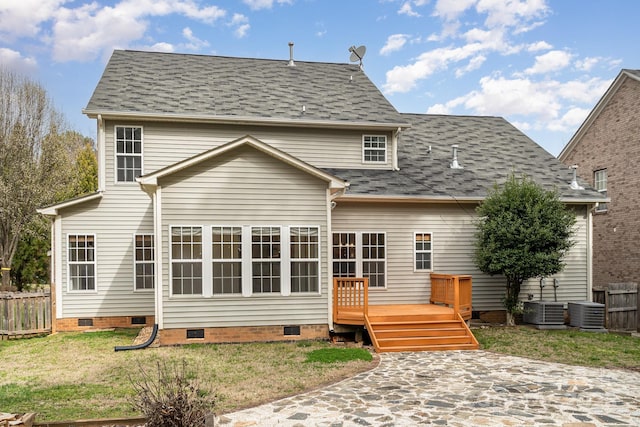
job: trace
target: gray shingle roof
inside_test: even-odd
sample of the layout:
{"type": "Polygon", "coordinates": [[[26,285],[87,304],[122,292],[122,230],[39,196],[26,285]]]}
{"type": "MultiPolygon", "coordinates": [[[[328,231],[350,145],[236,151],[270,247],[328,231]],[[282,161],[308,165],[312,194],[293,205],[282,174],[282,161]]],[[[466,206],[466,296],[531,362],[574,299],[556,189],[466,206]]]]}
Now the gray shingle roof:
{"type": "Polygon", "coordinates": [[[348,194],[368,196],[396,196],[456,199],[473,199],[484,198],[495,183],[503,183],[512,171],[518,175],[525,174],[547,189],[557,189],[562,200],[604,200],[603,196],[583,182],[584,190],[571,190],[572,171],[504,119],[497,117],[446,116],[438,115],[403,114],[404,118],[411,124],[411,128],[401,134],[398,149],[399,171],[380,170],[330,169],[329,172],[350,182],[348,194]],[[453,144],[458,144],[458,160],[463,169],[450,169],[453,144]]]}
{"type": "Polygon", "coordinates": [[[85,110],[87,114],[127,113],[211,116],[316,121],[401,123],[402,117],[363,72],[355,65],[296,61],[294,67],[288,66],[288,60],[274,60],[115,50],[85,110]]]}

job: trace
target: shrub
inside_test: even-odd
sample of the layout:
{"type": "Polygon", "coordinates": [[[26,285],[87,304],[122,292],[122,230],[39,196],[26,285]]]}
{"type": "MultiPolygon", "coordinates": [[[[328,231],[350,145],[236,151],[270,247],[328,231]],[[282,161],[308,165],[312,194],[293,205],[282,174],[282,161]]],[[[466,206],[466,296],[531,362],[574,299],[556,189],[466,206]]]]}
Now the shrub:
{"type": "Polygon", "coordinates": [[[182,363],[173,363],[165,361],[157,361],[155,373],[149,372],[147,367],[140,365],[140,379],[131,381],[137,394],[133,405],[135,410],[140,411],[146,418],[146,427],[205,427],[207,417],[212,413],[215,403],[215,397],[212,392],[202,388],[195,375],[195,371],[188,369],[187,363],[183,359],[182,363]]]}

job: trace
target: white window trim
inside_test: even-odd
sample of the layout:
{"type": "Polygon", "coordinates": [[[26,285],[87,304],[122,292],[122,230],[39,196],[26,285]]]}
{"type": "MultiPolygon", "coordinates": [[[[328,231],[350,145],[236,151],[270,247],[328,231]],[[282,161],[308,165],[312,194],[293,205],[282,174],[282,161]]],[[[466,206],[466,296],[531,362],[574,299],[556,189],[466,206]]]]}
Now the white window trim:
{"type": "MultiPolygon", "coordinates": [[[[316,285],[317,287],[317,291],[298,292],[294,292],[290,290],[290,293],[294,295],[320,295],[321,291],[321,285],[322,281],[321,276],[321,252],[322,248],[321,229],[319,226],[303,225],[292,225],[288,227],[288,239],[290,240],[290,228],[303,228],[316,229],[318,233],[318,240],[317,244],[318,256],[317,258],[292,258],[289,252],[289,257],[288,264],[290,269],[292,262],[315,262],[317,265],[318,276],[316,285]]],[[[290,288],[291,280],[291,276],[288,281],[288,285],[290,288]]],[[[290,251],[290,241],[288,247],[290,251]]]]}
{"type": "Polygon", "coordinates": [[[388,148],[388,140],[387,135],[381,134],[363,134],[362,137],[362,164],[377,164],[379,165],[386,164],[388,160],[388,156],[387,152],[388,148]],[[365,160],[365,150],[382,150],[379,148],[365,148],[365,137],[379,137],[377,138],[383,137],[385,140],[384,157],[384,161],[377,161],[365,160]]]}
{"type": "MultiPolygon", "coordinates": [[[[141,132],[141,152],[139,155],[141,162],[141,175],[144,175],[144,127],[141,125],[131,125],[115,124],[113,130],[113,180],[115,185],[138,185],[135,179],[132,181],[118,181],[118,166],[117,161],[119,153],[117,151],[117,129],[122,127],[127,128],[140,128],[141,132]]],[[[137,154],[127,154],[123,153],[123,155],[129,155],[138,156],[137,154]]]]}
{"type": "MultiPolygon", "coordinates": [[[[594,170],[594,186],[599,193],[604,193],[605,197],[607,195],[608,181],[608,173],[607,168],[603,168],[594,170]],[[597,189],[597,185],[596,176],[600,172],[604,172],[605,180],[605,184],[606,184],[604,189],[597,189]]],[[[598,213],[604,213],[608,211],[608,203],[599,203],[596,205],[595,212],[598,213]]]]}
{"type": "MultiPolygon", "coordinates": [[[[339,231],[333,230],[331,238],[333,242],[333,234],[345,233],[344,234],[350,233],[355,234],[355,241],[356,255],[355,260],[356,266],[355,277],[363,277],[363,263],[365,261],[362,255],[363,243],[363,234],[383,234],[385,241],[385,259],[369,259],[366,261],[379,261],[384,260],[384,270],[385,280],[384,287],[374,286],[375,287],[370,286],[368,290],[386,290],[388,287],[388,254],[389,244],[386,231],[367,231],[369,230],[355,231],[351,230],[347,231],[339,231]]],[[[332,269],[333,272],[333,257],[331,257],[332,269]]]]}
{"type": "MultiPolygon", "coordinates": [[[[322,295],[322,274],[321,270],[322,230],[319,225],[277,225],[269,224],[263,225],[253,224],[249,225],[195,224],[168,224],[168,249],[169,255],[168,282],[170,298],[186,299],[255,297],[260,298],[289,297],[293,295],[297,297],[318,296],[322,295]],[[173,227],[200,227],[202,231],[202,260],[202,294],[173,294],[173,258],[171,232],[173,227]],[[241,243],[242,253],[241,263],[242,281],[242,294],[213,294],[212,227],[240,227],[242,231],[242,239],[241,243]],[[253,274],[252,267],[254,259],[252,257],[252,228],[279,228],[281,249],[279,258],[280,266],[280,292],[270,293],[254,293],[252,284],[253,274]],[[318,230],[318,290],[310,292],[291,292],[291,264],[292,260],[290,254],[290,227],[314,228],[318,230]]],[[[386,259],[385,261],[385,276],[386,274],[386,259]]],[[[306,259],[294,259],[298,260],[308,260],[306,259]]]]}
{"type": "Polygon", "coordinates": [[[237,225],[225,225],[213,224],[206,227],[211,240],[210,246],[211,248],[211,257],[209,260],[211,271],[211,295],[215,298],[235,298],[243,295],[244,289],[244,281],[243,258],[245,252],[244,241],[244,230],[243,226],[237,225]],[[236,262],[240,262],[241,266],[241,288],[240,293],[214,293],[213,288],[213,262],[227,263],[236,262]],[[236,259],[213,258],[213,228],[239,228],[241,233],[241,257],[236,259]]]}
{"type": "MultiPolygon", "coordinates": [[[[67,292],[75,294],[94,294],[98,293],[98,264],[97,260],[98,256],[97,245],[97,237],[95,233],[71,232],[73,233],[67,233],[65,237],[66,247],[66,258],[67,270],[66,268],[67,275],[66,279],[67,285],[67,292]],[[69,253],[69,236],[92,236],[94,240],[94,261],[90,263],[94,265],[94,289],[88,290],[80,290],[82,289],[75,290],[72,288],[70,268],[71,264],[69,253]]],[[[80,262],[83,264],[90,264],[89,262],[80,262]]],[[[81,264],[78,262],[74,262],[74,264],[81,264]]]]}
{"type": "Polygon", "coordinates": [[[136,236],[152,236],[154,245],[153,250],[155,256],[155,245],[157,244],[156,239],[154,233],[134,233],[132,238],[133,240],[133,291],[137,293],[148,293],[155,292],[155,285],[156,287],[155,279],[156,275],[155,273],[156,263],[155,259],[152,261],[138,261],[136,258],[136,236]],[[136,268],[138,263],[143,264],[150,264],[154,265],[154,279],[153,288],[138,289],[136,281],[137,281],[137,277],[136,268]]]}
{"type": "Polygon", "coordinates": [[[433,259],[434,247],[434,236],[433,232],[422,231],[424,232],[414,232],[413,237],[413,264],[414,272],[430,272],[434,271],[433,259]],[[429,251],[423,250],[418,251],[416,248],[416,239],[417,235],[423,235],[428,233],[431,237],[431,248],[429,251]],[[418,253],[429,253],[430,257],[430,263],[431,269],[418,269],[416,265],[416,257],[418,253]]]}
{"type": "MultiPolygon", "coordinates": [[[[212,296],[212,292],[211,263],[206,271],[207,263],[204,262],[206,255],[207,240],[208,242],[208,249],[209,259],[211,256],[211,234],[207,237],[206,228],[208,227],[197,224],[172,224],[168,226],[168,250],[169,260],[168,271],[169,281],[168,279],[169,295],[172,298],[188,299],[197,298],[201,298],[207,296],[212,296]],[[172,228],[176,227],[187,227],[194,228],[199,227],[202,231],[202,258],[199,260],[202,265],[202,294],[177,294],[173,293],[173,261],[174,263],[172,245],[172,228]]],[[[198,262],[195,258],[192,262],[198,262]]],[[[177,262],[180,260],[174,260],[177,262]]]]}

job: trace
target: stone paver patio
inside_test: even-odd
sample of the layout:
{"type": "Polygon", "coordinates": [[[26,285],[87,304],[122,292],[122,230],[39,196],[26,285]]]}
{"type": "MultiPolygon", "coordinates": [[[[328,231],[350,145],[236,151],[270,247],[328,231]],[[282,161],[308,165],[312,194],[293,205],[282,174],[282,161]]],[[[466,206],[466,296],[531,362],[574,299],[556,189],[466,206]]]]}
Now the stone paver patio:
{"type": "Polygon", "coordinates": [[[215,425],[231,427],[264,426],[403,426],[426,425],[459,426],[640,426],[640,372],[571,366],[497,354],[484,351],[448,351],[444,352],[382,353],[379,367],[333,385],[253,408],[219,416],[215,425]]]}

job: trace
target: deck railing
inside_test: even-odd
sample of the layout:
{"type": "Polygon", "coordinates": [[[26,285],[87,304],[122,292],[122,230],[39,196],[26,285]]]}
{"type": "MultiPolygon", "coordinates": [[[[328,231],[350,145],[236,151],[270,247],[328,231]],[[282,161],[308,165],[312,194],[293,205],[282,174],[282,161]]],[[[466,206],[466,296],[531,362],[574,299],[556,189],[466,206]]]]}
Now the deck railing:
{"type": "Polygon", "coordinates": [[[51,298],[50,294],[42,293],[0,293],[0,339],[7,337],[26,336],[51,332],[51,298]]]}
{"type": "Polygon", "coordinates": [[[431,290],[430,303],[435,304],[442,304],[453,308],[455,312],[460,314],[464,320],[470,320],[472,312],[472,275],[454,275],[431,273],[431,290]]]}
{"type": "Polygon", "coordinates": [[[368,314],[368,278],[364,278],[343,277],[334,279],[333,299],[334,297],[333,312],[334,322],[344,324],[363,324],[365,315],[368,314]]]}

